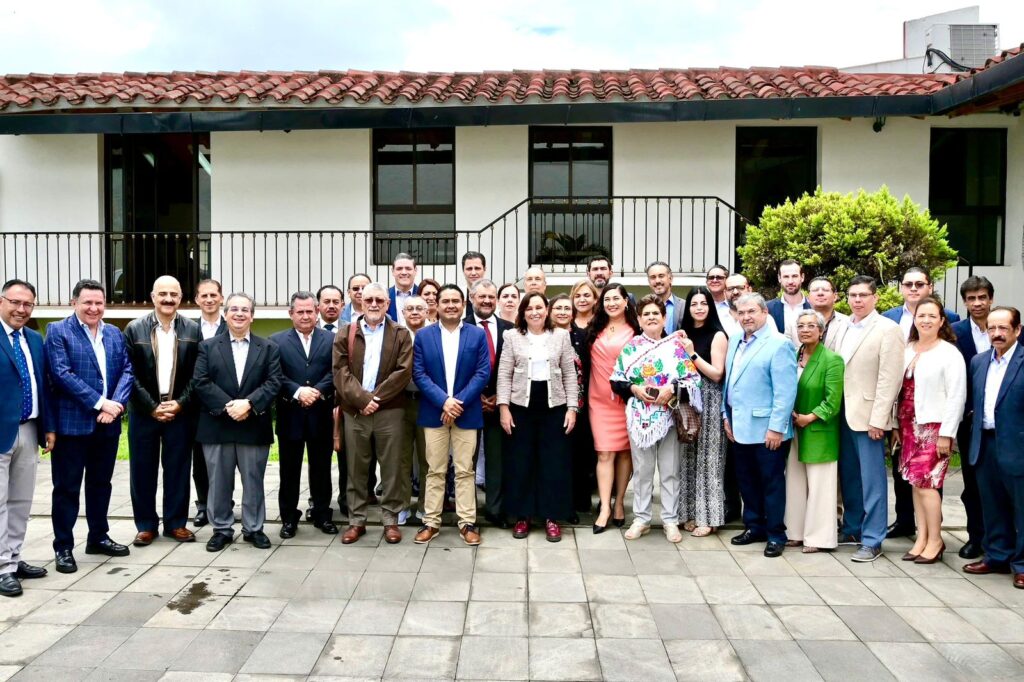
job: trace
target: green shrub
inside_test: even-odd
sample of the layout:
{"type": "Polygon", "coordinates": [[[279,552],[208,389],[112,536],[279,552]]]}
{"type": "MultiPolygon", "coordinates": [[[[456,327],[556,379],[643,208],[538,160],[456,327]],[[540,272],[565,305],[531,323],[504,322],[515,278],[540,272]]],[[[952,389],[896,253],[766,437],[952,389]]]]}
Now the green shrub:
{"type": "MultiPolygon", "coordinates": [[[[866,274],[880,280],[878,310],[885,310],[902,303],[897,281],[910,266],[922,267],[930,273],[933,280],[941,279],[947,269],[955,265],[957,252],[948,245],[946,225],[942,226],[908,197],[898,201],[884,185],[877,192],[868,193],[863,190],[845,195],[835,192],[825,192],[819,187],[813,195],[805,194],[796,201],[764,209],[758,227],[749,227],[746,233],[746,243],[737,250],[752,286],[766,296],[774,296],[778,293],[777,266],[781,260],[792,258],[804,264],[807,280],[818,275],[830,277],[840,292],[845,292],[849,282],[855,275],[866,274]]],[[[836,308],[849,310],[843,299],[836,308]]]]}

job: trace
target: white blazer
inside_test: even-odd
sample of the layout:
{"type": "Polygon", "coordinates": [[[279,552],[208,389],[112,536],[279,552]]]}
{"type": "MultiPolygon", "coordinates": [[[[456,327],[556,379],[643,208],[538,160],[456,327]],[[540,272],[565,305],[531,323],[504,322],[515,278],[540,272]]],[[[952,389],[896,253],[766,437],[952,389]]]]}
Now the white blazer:
{"type": "MultiPolygon", "coordinates": [[[[966,397],[966,367],[962,355],[954,344],[941,340],[938,345],[920,355],[914,369],[915,396],[914,405],[916,421],[921,424],[930,423],[941,423],[939,436],[955,437],[963,414],[966,397]]],[[[904,352],[904,374],[917,353],[909,344],[904,352]]]]}

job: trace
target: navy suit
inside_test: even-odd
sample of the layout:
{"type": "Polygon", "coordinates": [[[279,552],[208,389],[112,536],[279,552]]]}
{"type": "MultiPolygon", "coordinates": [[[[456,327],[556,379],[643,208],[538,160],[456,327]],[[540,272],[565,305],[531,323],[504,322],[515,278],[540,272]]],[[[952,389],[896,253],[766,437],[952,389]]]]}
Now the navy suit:
{"type": "MultiPolygon", "coordinates": [[[[903,306],[902,305],[890,309],[882,313],[883,316],[899,324],[903,313],[903,306]]],[[[954,311],[947,308],[944,311],[948,321],[952,324],[960,321],[961,319],[959,315],[954,311]]]]}
{"type": "MultiPolygon", "coordinates": [[[[483,429],[483,415],[480,397],[484,392],[491,375],[490,359],[484,332],[475,326],[463,324],[460,334],[454,389],[454,397],[463,401],[463,412],[454,423],[461,429],[483,429]]],[[[448,398],[446,377],[439,322],[426,327],[416,334],[414,345],[413,379],[422,395],[417,425],[426,428],[439,428],[443,426],[441,419],[443,405],[448,398]]]]}
{"type": "MultiPolygon", "coordinates": [[[[983,514],[979,492],[975,467],[968,462],[967,453],[971,438],[972,420],[972,400],[970,371],[968,373],[968,389],[964,417],[960,424],[957,435],[957,445],[962,457],[962,465],[961,469],[964,487],[960,496],[965,508],[969,541],[980,545],[984,534],[983,514]]],[[[978,353],[971,328],[971,319],[967,318],[952,325],[952,329],[956,337],[956,346],[963,356],[966,367],[970,368],[972,360],[978,353]]]]}
{"type": "Polygon", "coordinates": [[[1015,573],[1024,573],[1024,454],[1021,449],[1024,438],[1024,375],[1021,371],[1024,358],[1019,342],[1015,347],[998,390],[994,413],[995,429],[983,431],[984,405],[987,373],[994,351],[977,355],[972,359],[970,373],[973,418],[969,455],[969,463],[976,467],[979,487],[987,492],[982,498],[985,532],[983,543],[986,564],[993,567],[1008,567],[1015,573]]]}
{"type": "MultiPolygon", "coordinates": [[[[39,445],[45,448],[45,433],[54,431],[54,420],[46,376],[46,363],[42,335],[24,326],[21,330],[28,345],[36,381],[35,391],[38,403],[39,420],[37,429],[39,445]]],[[[11,398],[9,409],[0,410],[0,453],[10,452],[17,438],[20,424],[20,402],[11,398]]],[[[0,343],[0,349],[9,361],[0,361],[0,386],[6,386],[13,392],[13,387],[20,384],[20,376],[14,360],[14,353],[9,335],[0,334],[4,338],[0,343]]]]}
{"type": "MultiPolygon", "coordinates": [[[[774,321],[776,327],[779,333],[786,335],[785,322],[785,307],[783,302],[779,297],[766,302],[768,312],[770,316],[774,321]]],[[[803,309],[811,309],[812,307],[805,297],[803,304],[803,309]]]]}
{"type": "Polygon", "coordinates": [[[48,325],[44,346],[47,358],[49,382],[52,386],[57,438],[51,459],[53,485],[52,502],[53,546],[55,551],[70,550],[74,547],[73,529],[78,515],[80,494],[84,475],[88,544],[106,540],[109,529],[107,516],[111,492],[111,483],[121,429],[121,418],[108,425],[98,424],[99,411],[94,407],[102,397],[127,406],[135,379],[122,332],[111,324],[102,326],[102,343],[106,358],[106,379],[105,386],[88,333],[75,315],[48,325]]]}
{"type": "Polygon", "coordinates": [[[277,412],[276,429],[280,453],[280,472],[279,505],[282,521],[298,522],[301,517],[297,508],[304,448],[308,459],[308,474],[312,508],[316,521],[332,520],[331,454],[333,446],[333,409],[335,393],[332,370],[332,346],[335,335],[316,326],[312,333],[308,358],[296,329],[291,329],[273,334],[269,339],[279,347],[283,383],[276,402],[277,412]],[[299,387],[311,387],[320,391],[320,398],[310,407],[302,407],[294,396],[299,387]]]}
{"type": "MultiPolygon", "coordinates": [[[[388,294],[390,302],[387,314],[393,322],[398,322],[399,320],[397,313],[396,294],[396,286],[391,286],[388,290],[388,294]]],[[[417,295],[419,287],[418,285],[414,284],[411,290],[411,295],[417,295]]]]}

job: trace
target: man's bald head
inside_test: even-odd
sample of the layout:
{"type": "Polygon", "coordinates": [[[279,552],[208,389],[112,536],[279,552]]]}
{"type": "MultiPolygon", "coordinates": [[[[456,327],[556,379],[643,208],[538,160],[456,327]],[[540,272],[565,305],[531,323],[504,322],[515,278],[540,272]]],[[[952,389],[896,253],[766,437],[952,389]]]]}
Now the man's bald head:
{"type": "Polygon", "coordinates": [[[159,319],[166,324],[174,317],[181,303],[182,297],[181,285],[175,277],[168,275],[164,275],[155,280],[151,294],[151,299],[154,305],[155,311],[159,319]]]}
{"type": "Polygon", "coordinates": [[[526,272],[524,276],[524,287],[525,293],[538,293],[545,294],[546,288],[546,276],[543,270],[537,267],[531,267],[526,272]]]}

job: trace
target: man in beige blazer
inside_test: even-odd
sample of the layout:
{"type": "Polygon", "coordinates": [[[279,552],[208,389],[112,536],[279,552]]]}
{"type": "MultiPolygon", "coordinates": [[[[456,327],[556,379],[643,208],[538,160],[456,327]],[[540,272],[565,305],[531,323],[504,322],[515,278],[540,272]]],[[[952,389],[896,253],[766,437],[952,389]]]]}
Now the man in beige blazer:
{"type": "Polygon", "coordinates": [[[862,562],[874,561],[880,554],[887,527],[887,481],[885,463],[885,432],[892,428],[892,409],[901,385],[904,343],[899,325],[875,312],[878,298],[876,281],[867,275],[854,277],[847,290],[852,316],[836,341],[836,349],[845,360],[844,396],[839,465],[844,511],[838,544],[860,545],[851,560],[862,562]]]}

